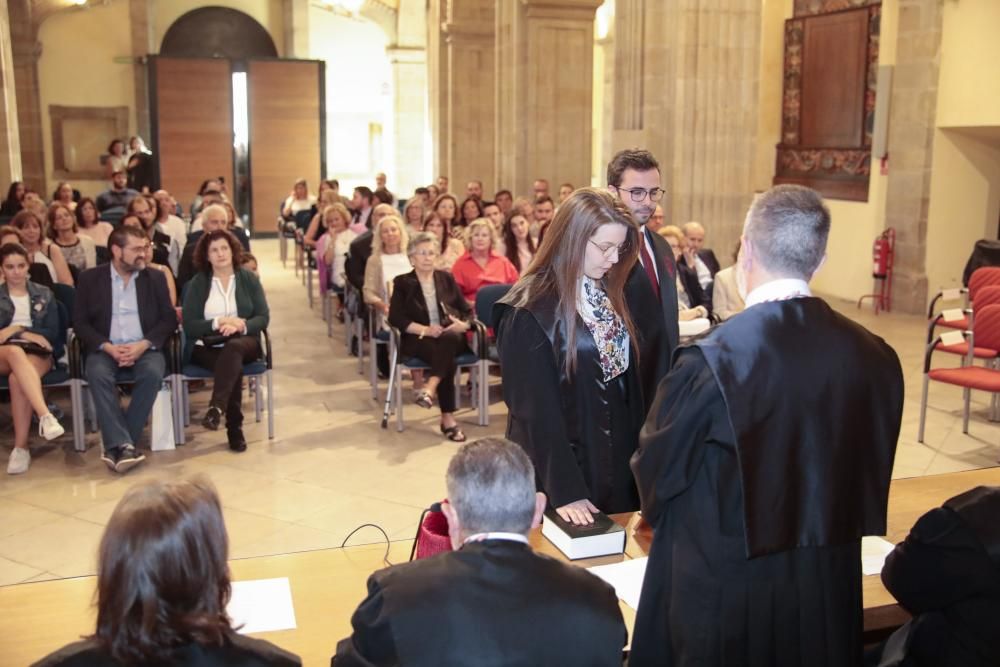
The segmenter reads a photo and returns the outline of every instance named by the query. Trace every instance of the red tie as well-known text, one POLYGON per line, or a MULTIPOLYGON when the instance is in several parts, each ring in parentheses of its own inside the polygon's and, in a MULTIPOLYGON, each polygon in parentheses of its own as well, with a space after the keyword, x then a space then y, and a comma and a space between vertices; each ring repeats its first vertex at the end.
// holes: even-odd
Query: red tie
POLYGON ((643 236, 640 240, 641 258, 643 266, 652 286, 658 300, 660 297, 660 289, 652 259, 646 247, 645 239, 643 236))

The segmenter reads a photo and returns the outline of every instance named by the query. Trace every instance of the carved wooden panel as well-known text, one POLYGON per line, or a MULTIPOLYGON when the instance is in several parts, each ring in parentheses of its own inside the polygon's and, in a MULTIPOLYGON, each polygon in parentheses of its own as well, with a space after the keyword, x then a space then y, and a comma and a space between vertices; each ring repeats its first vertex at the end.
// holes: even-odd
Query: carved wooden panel
POLYGON ((870 170, 870 156, 877 76, 880 4, 857 9, 797 17, 786 21, 781 143, 777 147, 775 183, 797 183, 813 187, 828 197, 867 201, 870 170))
POLYGON ((49 105, 53 154, 53 176, 57 179, 105 180, 105 175, 101 160, 111 139, 116 137, 125 138, 128 133, 128 107, 77 107, 49 105))

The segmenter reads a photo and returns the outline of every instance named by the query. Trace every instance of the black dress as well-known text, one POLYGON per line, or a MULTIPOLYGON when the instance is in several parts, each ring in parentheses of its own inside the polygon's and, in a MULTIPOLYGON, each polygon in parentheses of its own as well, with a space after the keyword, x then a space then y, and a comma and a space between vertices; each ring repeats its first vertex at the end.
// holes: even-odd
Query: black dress
POLYGON ((565 371, 566 335, 556 314, 557 300, 553 297, 541 297, 527 307, 512 307, 502 300, 497 304, 493 320, 498 321, 497 346, 502 369, 504 398, 509 410, 506 437, 524 448, 535 465, 537 488, 546 494, 552 508, 587 498, 604 513, 635 511, 640 506, 635 483, 629 467, 629 460, 636 447, 643 414, 642 396, 634 353, 630 353, 628 370, 605 383, 597 348, 589 329, 578 314, 575 320, 577 365, 572 378, 565 371))

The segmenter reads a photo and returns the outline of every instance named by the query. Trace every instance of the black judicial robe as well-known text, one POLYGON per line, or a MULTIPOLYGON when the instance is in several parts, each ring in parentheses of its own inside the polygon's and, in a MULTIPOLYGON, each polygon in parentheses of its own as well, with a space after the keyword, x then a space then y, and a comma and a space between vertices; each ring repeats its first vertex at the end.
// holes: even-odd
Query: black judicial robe
POLYGON ((812 297, 754 305, 675 354, 674 366, 660 387, 632 462, 642 500, 643 515, 653 527, 654 535, 634 630, 630 665, 706 666, 843 667, 861 663, 862 609, 860 539, 864 534, 884 534, 889 480, 901 420, 903 384, 898 358, 886 343, 812 297))
POLYGON ((608 382, 604 382, 596 343, 579 314, 575 320, 577 365, 572 378, 565 372, 566 336, 556 312, 557 300, 545 295, 526 307, 513 307, 501 300, 495 307, 493 321, 497 321, 497 348, 503 372, 503 395, 508 408, 507 438, 518 444, 527 452, 535 467, 537 488, 546 494, 552 508, 587 498, 605 513, 635 511, 640 505, 629 461, 636 448, 644 411, 634 351, 627 371, 608 382))

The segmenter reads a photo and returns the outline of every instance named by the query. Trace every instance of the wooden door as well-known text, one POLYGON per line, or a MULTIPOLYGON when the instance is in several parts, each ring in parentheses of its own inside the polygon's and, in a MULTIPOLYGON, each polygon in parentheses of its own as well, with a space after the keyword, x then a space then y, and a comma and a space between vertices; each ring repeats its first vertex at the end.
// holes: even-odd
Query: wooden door
POLYGON ((203 180, 222 176, 231 188, 233 181, 233 127, 232 72, 230 61, 224 59, 179 58, 153 57, 150 61, 151 118, 154 154, 158 161, 161 187, 171 192, 187 211, 203 180))
POLYGON ((253 225, 256 229, 267 231, 273 229, 280 203, 287 197, 297 179, 306 178, 311 193, 317 193, 323 166, 323 63, 318 61, 252 60, 248 64, 247 78, 250 146, 249 152, 253 225))

